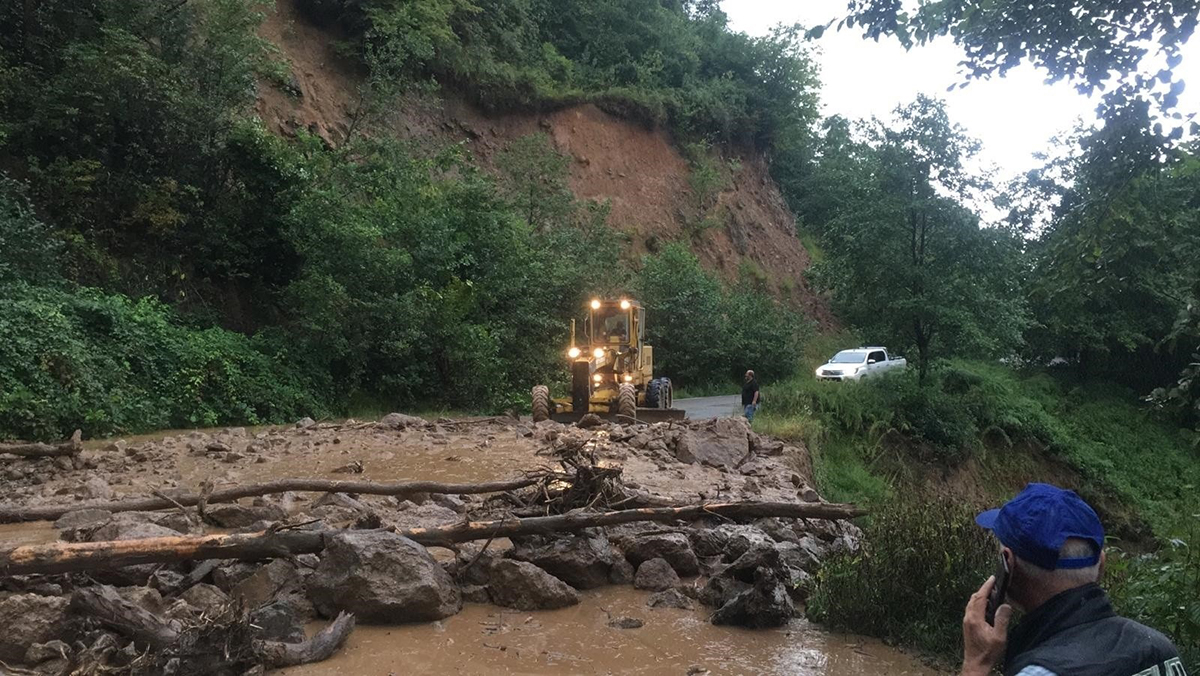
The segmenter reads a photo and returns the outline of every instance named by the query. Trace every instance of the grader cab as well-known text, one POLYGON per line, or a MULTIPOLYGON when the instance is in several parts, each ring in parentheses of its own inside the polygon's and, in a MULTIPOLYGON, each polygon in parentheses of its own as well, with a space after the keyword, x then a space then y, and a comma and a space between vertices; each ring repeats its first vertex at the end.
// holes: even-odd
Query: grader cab
POLYGON ((533 388, 533 421, 552 419, 562 422, 576 421, 591 412, 610 419, 635 419, 653 421, 684 418, 684 411, 672 409, 673 393, 669 378, 655 378, 653 368, 653 348, 645 342, 645 310, 639 302, 627 299, 610 300, 590 300, 581 335, 577 335, 575 323, 572 319, 571 342, 566 354, 571 369, 570 396, 552 399, 548 388, 542 384, 533 388))

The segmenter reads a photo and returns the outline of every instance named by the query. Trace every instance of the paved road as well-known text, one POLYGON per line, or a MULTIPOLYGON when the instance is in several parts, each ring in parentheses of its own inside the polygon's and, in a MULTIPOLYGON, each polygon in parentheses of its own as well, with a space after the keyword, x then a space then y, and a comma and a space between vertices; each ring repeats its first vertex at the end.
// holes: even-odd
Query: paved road
POLYGON ((682 399, 675 399, 673 403, 674 407, 686 411, 687 417, 691 419, 721 417, 729 417, 740 413, 740 394, 682 399))

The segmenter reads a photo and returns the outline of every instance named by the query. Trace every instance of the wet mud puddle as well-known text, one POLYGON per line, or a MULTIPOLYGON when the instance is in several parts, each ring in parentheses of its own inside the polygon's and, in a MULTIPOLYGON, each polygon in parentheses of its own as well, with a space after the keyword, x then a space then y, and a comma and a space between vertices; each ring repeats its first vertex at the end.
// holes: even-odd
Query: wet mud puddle
POLYGON ((519 611, 488 605, 467 604, 459 614, 437 623, 386 627, 358 626, 343 649, 329 661, 278 671, 289 676, 378 676, 413 674, 670 674, 834 676, 930 676, 937 674, 912 657, 872 639, 828 633, 803 620, 795 620, 787 627, 775 630, 748 630, 710 625, 705 609, 648 608, 648 593, 619 585, 581 593, 580 605, 553 611, 519 611), (645 622, 639 629, 620 629, 609 626, 610 618, 633 617, 645 622))

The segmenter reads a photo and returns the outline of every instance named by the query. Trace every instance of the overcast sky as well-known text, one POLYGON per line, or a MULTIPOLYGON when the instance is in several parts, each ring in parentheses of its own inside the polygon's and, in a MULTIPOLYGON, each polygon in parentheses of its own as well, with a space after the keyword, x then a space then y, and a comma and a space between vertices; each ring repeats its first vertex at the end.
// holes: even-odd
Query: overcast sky
MULTIPOLYGON (((982 160, 995 164, 1000 170, 998 178, 1008 178, 1037 165, 1031 154, 1047 148, 1050 137, 1072 129, 1077 118, 1094 119, 1095 102, 1077 93, 1072 85, 1062 82, 1052 85, 1044 84, 1044 73, 1024 64, 1002 78, 972 82, 967 88, 946 92, 947 87, 962 81, 958 65, 963 52, 948 39, 906 52, 896 40, 889 38, 876 43, 851 30, 829 30, 817 43, 823 86, 821 94, 825 115, 838 114, 853 118, 887 115, 898 105, 912 101, 919 92, 945 98, 951 118, 983 142, 982 160)), ((721 4, 735 30, 762 36, 779 23, 816 25, 844 16, 847 0, 723 0, 721 4)), ((1200 110, 1200 38, 1194 38, 1184 49, 1183 62, 1175 73, 1193 85, 1180 97, 1179 110, 1186 113, 1200 110)))

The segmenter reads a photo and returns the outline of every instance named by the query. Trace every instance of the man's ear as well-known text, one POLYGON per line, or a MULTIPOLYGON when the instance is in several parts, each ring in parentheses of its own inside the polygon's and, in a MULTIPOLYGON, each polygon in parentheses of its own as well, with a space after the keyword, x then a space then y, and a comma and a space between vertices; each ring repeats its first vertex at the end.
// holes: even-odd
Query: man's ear
POLYGON ((1106 553, 1102 547, 1100 554, 1097 579, 1097 583, 1103 583, 1106 566, 1106 553))
POLYGON ((1016 557, 1012 550, 1006 546, 1002 546, 1001 551, 1001 555, 1005 560, 1010 574, 1016 569, 1016 557))

